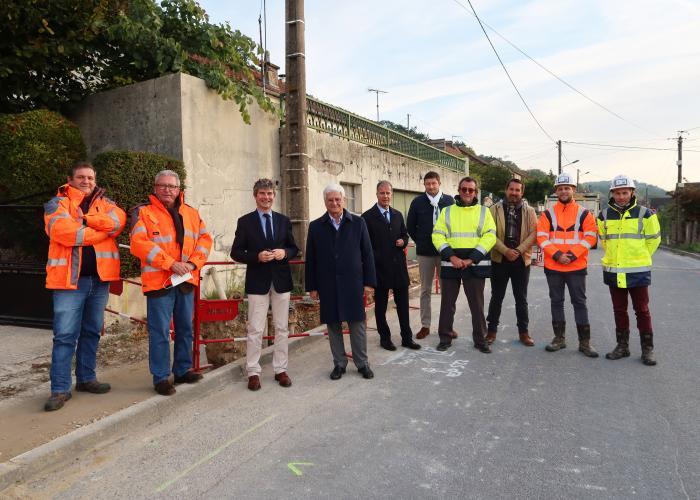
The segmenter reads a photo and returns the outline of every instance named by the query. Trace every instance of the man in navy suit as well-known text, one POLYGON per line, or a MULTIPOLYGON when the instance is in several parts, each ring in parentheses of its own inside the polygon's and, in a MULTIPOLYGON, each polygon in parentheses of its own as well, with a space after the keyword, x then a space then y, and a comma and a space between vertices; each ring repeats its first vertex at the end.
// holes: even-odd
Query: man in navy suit
POLYGON ((420 345, 414 342, 409 319, 409 305, 408 296, 409 278, 406 263, 405 249, 408 243, 408 235, 402 214, 390 206, 393 192, 390 181, 382 180, 377 185, 377 203, 361 215, 366 222, 373 250, 377 280, 377 287, 375 291, 375 318, 381 347, 390 351, 395 351, 396 347, 392 342, 390 329, 386 319, 389 289, 393 291, 399 321, 402 346, 411 349, 420 349, 420 345))
POLYGON ((275 345, 273 357, 273 367, 276 379, 283 388, 293 385, 287 373, 288 359, 288 321, 290 294, 293 285, 289 261, 297 255, 299 250, 293 236, 290 218, 271 210, 275 195, 275 183, 269 179, 260 179, 254 183, 253 193, 256 203, 256 210, 239 218, 231 251, 231 257, 236 261, 247 264, 245 283, 245 290, 248 300, 247 359, 248 388, 254 391, 261 388, 260 379, 261 368, 259 362, 262 345, 262 336, 267 319, 268 308, 271 304, 275 331, 275 345))

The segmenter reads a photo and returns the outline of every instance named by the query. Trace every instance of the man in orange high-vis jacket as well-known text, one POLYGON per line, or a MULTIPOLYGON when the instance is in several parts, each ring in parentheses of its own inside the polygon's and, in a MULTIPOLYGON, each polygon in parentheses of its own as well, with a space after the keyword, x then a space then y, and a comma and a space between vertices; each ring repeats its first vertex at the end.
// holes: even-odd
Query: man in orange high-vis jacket
POLYGON ((541 214, 537 227, 537 241, 544 254, 544 267, 549 289, 554 335, 553 341, 545 347, 547 351, 554 352, 566 347, 565 338, 566 324, 564 310, 565 287, 568 287, 573 306, 579 341, 579 351, 589 357, 597 357, 598 353, 590 345, 590 326, 586 303, 586 288, 587 260, 589 251, 597 242, 597 225, 592 214, 573 200, 577 185, 569 174, 563 173, 556 178, 555 188, 558 199, 555 205, 541 214))
POLYGON ((141 260, 142 289, 147 298, 147 321, 149 336, 149 366, 156 392, 168 396, 176 393, 170 378, 171 371, 170 360, 169 327, 172 317, 175 330, 174 357, 172 367, 175 383, 194 383, 202 379, 202 375, 192 370, 192 358, 194 290, 199 281, 199 271, 206 262, 212 245, 212 240, 197 210, 184 203, 184 194, 180 188, 180 180, 176 171, 164 170, 155 175, 154 194, 149 196, 149 202, 132 209, 131 253, 141 260), (173 279, 184 279, 184 281, 173 286, 173 279))
POLYGON ((51 370, 51 395, 45 406, 46 411, 59 410, 71 396, 71 366, 73 355, 76 354, 76 390, 100 394, 110 391, 110 384, 98 382, 96 378, 96 355, 104 318, 104 311, 108 297, 108 282, 120 279, 120 262, 116 239, 125 227, 126 214, 104 195, 104 189, 97 187, 95 170, 89 162, 78 162, 72 166, 66 184, 59 188, 56 196, 45 204, 45 230, 49 238, 46 288, 53 290, 53 342, 51 370))

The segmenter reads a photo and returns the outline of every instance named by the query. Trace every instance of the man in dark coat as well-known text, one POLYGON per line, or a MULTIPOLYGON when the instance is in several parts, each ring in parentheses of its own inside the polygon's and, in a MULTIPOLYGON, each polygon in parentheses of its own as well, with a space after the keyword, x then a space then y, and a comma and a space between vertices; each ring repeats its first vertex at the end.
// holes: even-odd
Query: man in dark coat
POLYGON ((342 331, 342 322, 346 321, 349 327, 353 361, 364 378, 370 379, 374 376, 368 362, 366 346, 364 292, 376 288, 376 276, 372 249, 365 221, 344 209, 345 197, 344 189, 339 184, 330 184, 323 191, 327 213, 310 223, 307 238, 305 276, 306 289, 314 300, 320 299, 320 322, 327 324, 329 340, 334 363, 334 368, 330 376, 334 380, 340 379, 346 370, 347 362, 342 331))
POLYGON ((392 198, 392 184, 384 180, 377 183, 377 203, 361 215, 367 225, 372 246, 377 277, 377 287, 375 291, 375 316, 381 347, 390 351, 395 351, 396 347, 391 340, 391 333, 386 318, 389 290, 393 290, 394 299, 399 320, 402 346, 413 349, 420 349, 420 345, 414 342, 409 319, 409 308, 408 295, 409 279, 404 250, 408 243, 408 235, 402 214, 390 206, 392 198))
POLYGON ((261 367, 259 361, 261 353, 263 332, 267 323, 267 313, 271 305, 275 332, 275 345, 272 363, 276 381, 284 388, 293 385, 287 373, 288 361, 288 319, 290 296, 293 284, 289 261, 298 254, 298 248, 293 237, 290 219, 283 214, 273 211, 272 207, 275 197, 275 183, 269 179, 258 179, 253 186, 253 193, 256 203, 256 209, 238 219, 234 240, 231 251, 231 257, 236 261, 246 263, 245 291, 248 297, 247 360, 248 388, 253 391, 261 389, 260 381, 261 367))

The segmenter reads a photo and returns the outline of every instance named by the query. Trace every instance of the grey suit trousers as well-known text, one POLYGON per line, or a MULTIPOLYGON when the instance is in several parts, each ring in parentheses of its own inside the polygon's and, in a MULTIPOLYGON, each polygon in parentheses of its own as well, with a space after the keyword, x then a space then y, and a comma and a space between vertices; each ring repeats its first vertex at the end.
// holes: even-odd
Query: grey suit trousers
MULTIPOLYGON (((359 369, 369 365, 368 361, 367 350, 366 331, 364 321, 353 321, 348 322, 350 333, 350 338, 352 353, 352 357, 356 367, 359 369)), ((348 363, 346 355, 343 335, 342 330, 342 323, 327 323, 330 348, 332 353, 334 365, 342 368, 346 367, 348 363)))

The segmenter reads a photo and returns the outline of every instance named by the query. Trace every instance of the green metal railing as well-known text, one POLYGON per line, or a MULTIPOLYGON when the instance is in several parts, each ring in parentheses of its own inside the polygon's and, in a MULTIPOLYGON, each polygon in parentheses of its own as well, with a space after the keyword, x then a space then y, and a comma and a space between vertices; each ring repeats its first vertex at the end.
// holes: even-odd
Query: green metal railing
POLYGON ((439 165, 445 168, 460 172, 465 172, 465 159, 450 154, 421 142, 408 136, 382 126, 372 121, 322 102, 307 96, 307 126, 314 129, 408 157, 439 165))

